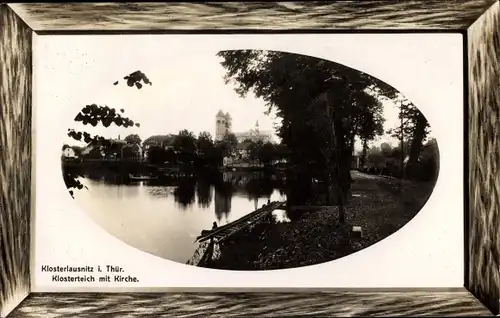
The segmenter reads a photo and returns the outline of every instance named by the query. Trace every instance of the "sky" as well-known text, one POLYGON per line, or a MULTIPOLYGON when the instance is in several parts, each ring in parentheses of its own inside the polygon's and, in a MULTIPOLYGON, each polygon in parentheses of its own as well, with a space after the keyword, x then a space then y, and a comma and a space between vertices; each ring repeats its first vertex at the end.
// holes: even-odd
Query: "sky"
MULTIPOLYGON (((233 119, 233 132, 242 132, 253 128, 258 120, 260 130, 274 131, 273 126, 280 122, 273 113, 266 115, 267 106, 264 101, 251 94, 242 99, 234 90, 233 86, 224 83, 225 70, 220 64, 221 58, 217 57, 218 48, 209 42, 202 46, 185 37, 132 35, 118 35, 82 36, 38 36, 35 45, 35 87, 37 109, 56 109, 60 115, 59 120, 67 121, 68 128, 82 130, 109 138, 123 138, 130 134, 139 134, 142 140, 152 135, 177 133, 182 129, 187 129, 197 134, 205 130, 215 136, 215 115, 220 110, 230 113, 233 119), (124 116, 140 123, 141 127, 121 128, 113 125, 109 128, 84 126, 72 120, 83 106, 93 103, 125 110, 124 116), (143 71, 152 82, 152 86, 146 85, 140 90, 134 87, 128 87, 122 77, 138 70, 143 71), (114 81, 119 81, 119 85, 113 86, 114 81)), ((385 130, 396 127, 398 123, 398 112, 396 106, 390 101, 384 103, 385 130)), ((398 141, 383 135, 370 144, 376 146, 386 141, 396 146, 398 141)), ((68 137, 60 143, 74 145, 83 145, 68 137)), ((361 149, 361 144, 357 141, 356 150, 361 149)))

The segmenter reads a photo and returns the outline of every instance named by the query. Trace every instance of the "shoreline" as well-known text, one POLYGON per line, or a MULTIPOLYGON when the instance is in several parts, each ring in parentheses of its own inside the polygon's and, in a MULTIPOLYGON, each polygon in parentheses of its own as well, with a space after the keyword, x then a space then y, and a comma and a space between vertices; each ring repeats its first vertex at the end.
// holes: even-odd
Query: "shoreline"
POLYGON ((192 166, 172 165, 174 166, 163 164, 152 164, 147 162, 135 160, 110 160, 88 159, 83 161, 71 160, 61 160, 61 163, 64 168, 82 169, 94 167, 109 168, 119 168, 124 170, 128 169, 132 171, 136 168, 144 168, 158 171, 159 172, 163 172, 166 170, 180 170, 184 169, 191 170, 206 170, 222 172, 246 171, 250 172, 255 171, 273 171, 282 172, 286 170, 284 167, 262 166, 192 166))
POLYGON ((363 179, 354 180, 352 190, 355 195, 345 207, 345 223, 338 223, 338 208, 334 206, 330 207, 304 209, 300 218, 286 223, 264 222, 254 225, 252 229, 239 233, 229 242, 225 242, 221 247, 219 257, 199 266, 215 269, 232 270, 269 270, 293 268, 323 263, 344 257, 370 246, 393 234, 414 218, 431 195, 434 183, 429 183, 395 180, 364 175, 363 179), (363 232, 361 237, 351 231, 353 226, 361 226, 363 232))

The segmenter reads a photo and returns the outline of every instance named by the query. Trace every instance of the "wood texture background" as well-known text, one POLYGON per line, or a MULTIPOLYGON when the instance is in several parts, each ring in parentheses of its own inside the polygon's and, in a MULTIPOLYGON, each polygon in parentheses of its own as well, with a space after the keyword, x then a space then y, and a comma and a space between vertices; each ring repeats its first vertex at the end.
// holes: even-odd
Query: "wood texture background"
POLYGON ((412 28, 445 29, 465 29, 475 21, 496 0, 430 0, 408 1, 379 0, 371 1, 308 2, 278 3, 274 2, 240 3, 223 2, 219 3, 75 3, 43 3, 9 4, 35 31, 61 31, 158 30, 178 29, 193 30, 214 29, 218 30, 247 29, 261 30, 266 29, 280 30, 293 29, 379 29, 383 28, 406 29, 412 28))
MULTIPOLYGON (((469 276, 467 287, 493 311, 498 314, 500 281, 499 272, 500 244, 499 240, 500 178, 499 131, 500 127, 499 40, 499 6, 497 0, 442 0, 393 2, 388 0, 375 3, 361 3, 357 1, 337 3, 251 3, 175 4, 155 3, 9 4, 16 14, 0 3, 0 54, 1 59, 0 96, 0 283, 0 312, 5 312, 29 293, 29 252, 31 129, 31 31, 16 15, 17 14, 33 29, 44 34, 52 32, 90 31, 207 30, 227 30, 348 29, 434 29, 447 30, 466 29, 473 23, 468 32, 470 58, 469 62, 470 100, 469 137, 476 142, 470 144, 470 187, 469 276)), ((78 317, 92 317, 97 313, 115 313, 116 317, 133 316, 132 309, 146 305, 150 310, 139 313, 140 317, 162 314, 193 316, 206 309, 213 316, 242 315, 291 315, 296 314, 331 315, 390 315, 403 314, 426 315, 475 315, 489 315, 469 294, 445 294, 425 292, 421 294, 345 293, 312 295, 308 294, 172 294, 84 295, 78 294, 50 295, 31 295, 23 305, 12 313, 12 317, 25 317, 66 316, 78 313, 78 317)))
POLYGON ((31 126, 32 60, 32 31, 6 4, 0 4, 0 178, 0 317, 4 315, 28 295, 30 287, 30 237, 31 190, 31 126))
POLYGON ((228 317, 232 316, 247 317, 284 317, 307 316, 316 317, 393 316, 461 316, 465 317, 484 316, 492 316, 489 311, 467 291, 457 292, 341 292, 315 293, 167 293, 78 294, 73 293, 55 294, 33 294, 8 317, 17 318, 71 317, 85 318, 106 317, 152 317, 228 317))
POLYGON ((468 29, 469 81, 469 219, 469 276, 466 286, 471 292, 488 306, 495 314, 499 314, 500 290, 500 5, 498 2, 468 29))

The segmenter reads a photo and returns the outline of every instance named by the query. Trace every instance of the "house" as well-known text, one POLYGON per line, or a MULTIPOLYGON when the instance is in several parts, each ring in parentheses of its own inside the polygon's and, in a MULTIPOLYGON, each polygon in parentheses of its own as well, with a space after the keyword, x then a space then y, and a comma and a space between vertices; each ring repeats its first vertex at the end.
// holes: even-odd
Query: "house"
POLYGON ((98 140, 89 142, 86 147, 82 151, 82 156, 86 157, 93 153, 99 152, 102 158, 118 157, 113 153, 118 153, 121 149, 121 147, 127 143, 123 140, 117 139, 109 139, 106 144, 98 140))
POLYGON ((245 132, 238 132, 234 133, 235 136, 238 141, 239 142, 243 142, 247 140, 250 140, 254 142, 261 142, 265 143, 273 141, 272 140, 272 133, 268 131, 263 131, 259 130, 259 126, 257 121, 255 128, 245 132))
POLYGON ((63 148, 62 153, 62 157, 65 159, 77 159, 78 157, 75 151, 72 147, 68 146, 64 147, 63 148))
POLYGON ((244 163, 249 164, 251 159, 250 156, 252 142, 248 140, 243 142, 236 145, 235 152, 230 155, 231 156, 225 157, 223 159, 223 164, 224 166, 244 163))
POLYGON ((97 157, 104 159, 113 159, 134 158, 138 159, 142 158, 142 146, 134 144, 128 144, 125 140, 117 139, 110 139, 105 143, 98 141, 92 141, 83 149, 81 153, 83 157, 97 157))
POLYGON ((142 146, 143 155, 146 160, 148 158, 150 149, 154 147, 160 147, 164 149, 164 150, 168 150, 173 148, 176 136, 177 135, 171 134, 167 134, 169 135, 156 135, 149 137, 143 141, 142 146))
POLYGON ((238 143, 236 147, 236 157, 239 159, 249 159, 250 157, 251 149, 253 142, 250 140, 245 140, 245 141, 238 143))
POLYGON ((116 139, 112 139, 108 140, 109 144, 104 145, 100 145, 101 155, 103 158, 108 159, 117 159, 121 157, 122 150, 126 143, 124 140, 116 139))
POLYGON ((172 134, 167 134, 169 135, 155 135, 148 138, 143 141, 142 145, 145 152, 151 148, 152 147, 160 147, 164 149, 165 150, 167 150, 173 147, 175 139, 176 136, 172 134))
POLYGON ((227 166, 236 167, 256 167, 261 166, 258 160, 252 158, 251 153, 254 142, 250 140, 246 140, 237 144, 235 151, 231 156, 223 158, 223 165, 227 167, 227 166))

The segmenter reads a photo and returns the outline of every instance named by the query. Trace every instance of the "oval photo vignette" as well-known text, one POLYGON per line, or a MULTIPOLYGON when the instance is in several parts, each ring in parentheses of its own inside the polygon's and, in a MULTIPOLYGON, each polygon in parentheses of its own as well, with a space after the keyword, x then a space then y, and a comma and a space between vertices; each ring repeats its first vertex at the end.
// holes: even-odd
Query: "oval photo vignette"
MULTIPOLYGON (((62 174, 69 194, 90 218, 109 233, 131 246, 162 258, 189 265, 222 270, 272 270, 294 268, 330 262, 364 249, 392 235, 417 215, 431 195, 439 173, 439 148, 426 117, 414 104, 391 86, 367 74, 331 61, 288 52, 257 50, 231 50, 215 52, 200 52, 202 62, 191 61, 192 74, 187 85, 192 92, 170 90, 157 73, 126 68, 110 80, 109 91, 119 88, 121 95, 141 93, 147 100, 148 92, 153 99, 147 107, 157 107, 134 117, 124 105, 84 104, 69 124, 67 140, 63 143, 61 156, 62 174), (197 92, 197 97, 179 97, 179 104, 169 106, 156 99, 163 93, 187 95, 197 92), (212 74, 200 75, 208 60, 212 74), (171 119, 166 125, 162 115, 171 119)), ((176 79, 189 77, 174 72, 168 75, 176 79)))

